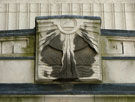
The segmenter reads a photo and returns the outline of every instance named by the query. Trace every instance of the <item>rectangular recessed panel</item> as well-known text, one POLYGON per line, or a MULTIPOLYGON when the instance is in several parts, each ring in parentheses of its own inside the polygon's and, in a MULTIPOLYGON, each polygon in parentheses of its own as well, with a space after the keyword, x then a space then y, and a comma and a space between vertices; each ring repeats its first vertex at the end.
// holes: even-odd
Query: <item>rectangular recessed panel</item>
POLYGON ((34 38, 32 35, 31 37, 29 36, 25 37, 1 37, 0 40, 0 57, 12 57, 10 56, 14 57, 18 57, 16 56, 20 57, 29 56, 33 56, 34 50, 34 38))

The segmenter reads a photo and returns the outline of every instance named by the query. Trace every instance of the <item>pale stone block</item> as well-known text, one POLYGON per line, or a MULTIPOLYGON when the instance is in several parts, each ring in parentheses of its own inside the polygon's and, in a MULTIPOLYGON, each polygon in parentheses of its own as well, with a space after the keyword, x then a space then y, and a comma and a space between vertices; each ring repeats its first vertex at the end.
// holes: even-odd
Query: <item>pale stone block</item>
POLYGON ((115 29, 125 29, 126 25, 125 23, 126 21, 125 22, 124 12, 123 14, 120 10, 119 13, 117 10, 115 13, 115 29))
POLYGON ((6 4, 0 4, 0 12, 6 12, 7 8, 6 9, 6 4))
POLYGON ((37 0, 39 1, 35 0, 28 0, 30 1, 24 0, 16 0, 18 1, 14 0, 1 0, 2 3, 14 3, 18 2, 23 3, 59 3, 57 2, 62 3, 134 3, 135 1, 133 0, 107 0, 109 1, 103 0, 96 1, 94 0, 84 0, 86 1, 82 0, 37 0))
POLYGON ((135 11, 134 6, 135 4, 133 3, 125 3, 125 12, 132 12, 133 13, 135 11))
POLYGON ((122 43, 119 41, 109 41, 106 47, 106 53, 109 54, 116 54, 114 55, 122 54, 122 43))
POLYGON ((60 10, 61 6, 60 4, 52 4, 51 3, 50 8, 51 15, 60 15, 60 14, 61 10, 60 12, 61 8, 60 10))
POLYGON ((125 12, 126 20, 125 18, 126 25, 126 29, 129 30, 134 30, 135 28, 135 15, 134 17, 135 14, 132 12, 127 12, 126 14, 125 12))
POLYGON ((35 26, 35 17, 40 15, 37 14, 39 13, 30 13, 30 22, 29 20, 30 24, 30 28, 34 28, 35 26))
POLYGON ((8 29, 12 30, 10 29, 17 29, 17 13, 9 13, 9 16, 8 29))
POLYGON ((46 102, 44 100, 44 96, 32 96, 34 97, 30 96, 32 97, 21 97, 17 98, 21 101, 19 102, 46 102))
POLYGON ((0 60, 0 83, 33 83, 34 81, 34 61, 30 60, 0 60))
POLYGON ((112 5, 113 7, 112 3, 106 3, 102 4, 104 5, 104 11, 105 13, 109 13, 113 12, 113 8, 112 5))
POLYGON ((124 55, 135 55, 135 42, 123 42, 124 48, 124 55))
POLYGON ((72 4, 72 11, 74 15, 81 15, 81 5, 78 3, 74 3, 76 4, 72 4))
POLYGON ((19 15, 19 29, 28 29, 28 14, 26 13, 21 12, 19 15))
POLYGON ((69 12, 62 12, 62 15, 71 15, 71 13, 69 12))
POLYGON ((91 16, 94 15, 90 12, 83 12, 83 16, 91 16))
POLYGON ((0 102, 44 102, 44 96, 35 96, 37 95, 29 96, 13 96, 9 95, 11 96, 4 96, 2 97, 1 95, 0 100, 0 102))
POLYGON ((83 4, 83 6, 82 10, 83 16, 93 16, 94 15, 93 12, 94 12, 93 9, 93 4, 91 3, 87 3, 89 4, 83 4))
POLYGON ((26 41, 16 41, 14 45, 14 53, 25 53, 24 49, 27 48, 27 43, 29 43, 25 40, 26 41))
POLYGON ((104 96, 106 95, 101 96, 95 95, 95 101, 93 102, 131 102, 127 100, 127 96, 123 96, 123 97, 118 95, 110 96, 109 95, 107 96, 108 95, 104 96))
POLYGON ((114 6, 114 11, 118 13, 119 12, 120 13, 121 11, 122 13, 124 9, 123 5, 125 4, 119 3, 115 3, 114 6))
POLYGON ((9 12, 12 12, 13 13, 17 11, 17 4, 15 3, 10 3, 9 6, 9 12))
POLYGON ((41 3, 41 13, 48 13, 49 11, 49 5, 44 3, 41 3))
POLYGON ((94 102, 94 96, 92 95, 65 95, 61 96, 59 95, 51 96, 47 95, 46 97, 45 95, 45 102, 94 102))
POLYGON ((41 12, 41 16, 48 16, 50 14, 48 12, 44 13, 45 12, 41 12))
POLYGON ((83 4, 83 12, 86 13, 84 12, 89 13, 92 11, 92 4, 88 4, 90 3, 86 4, 83 4))
POLYGON ((6 13, 0 13, 0 30, 2 30, 6 29, 6 13))
POLYGON ((39 12, 39 4, 37 3, 31 3, 30 6, 30 12, 35 13, 39 12))
POLYGON ((69 14, 70 12, 70 4, 68 3, 64 3, 66 4, 62 4, 62 14, 66 14, 65 13, 69 14))
POLYGON ((0 54, 2 53, 2 49, 1 46, 2 48, 1 44, 2 44, 0 41, 0 54))
POLYGON ((111 13, 107 12, 107 14, 105 11, 104 15, 105 25, 105 29, 110 29, 114 28, 113 21, 113 16, 111 15, 114 15, 110 12, 111 13))
POLYGON ((125 29, 126 28, 125 19, 125 13, 124 15, 125 11, 124 12, 125 8, 124 10, 124 4, 120 3, 121 4, 114 4, 115 20, 114 24, 115 22, 115 29, 125 29))
POLYGON ((0 38, 1 49, 0 53, 1 51, 2 57, 3 55, 6 56, 14 56, 12 55, 17 56, 15 55, 23 56, 21 55, 26 56, 26 54, 33 55, 34 51, 33 53, 34 47, 33 49, 34 45, 33 46, 34 42, 33 41, 34 39, 32 35, 29 39, 29 36, 25 37, 24 36, 22 37, 4 37, 0 38))
POLYGON ((134 75, 135 69, 135 61, 133 60, 115 60, 105 61, 104 59, 103 64, 103 74, 104 72, 103 77, 103 82, 106 83, 135 83, 135 73, 134 75))
POLYGON ((95 3, 94 2, 93 7, 94 12, 101 12, 102 11, 101 4, 99 3, 95 3))
POLYGON ((2 54, 13 54, 14 50, 13 52, 14 42, 12 41, 6 41, 2 42, 2 54))
POLYGON ((24 3, 20 3, 20 12, 27 13, 28 11, 28 4, 24 3))
POLYGON ((100 12, 94 12, 93 16, 97 16, 101 17, 102 20, 102 13, 100 12))

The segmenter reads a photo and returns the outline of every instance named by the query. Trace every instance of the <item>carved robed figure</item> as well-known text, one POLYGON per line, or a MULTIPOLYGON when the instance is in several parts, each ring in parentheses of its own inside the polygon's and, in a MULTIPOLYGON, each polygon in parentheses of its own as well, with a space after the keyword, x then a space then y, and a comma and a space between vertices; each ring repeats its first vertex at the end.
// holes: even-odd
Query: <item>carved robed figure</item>
POLYGON ((36 25, 37 34, 36 38, 37 52, 36 51, 37 56, 36 61, 37 61, 36 68, 37 80, 45 82, 50 81, 83 81, 93 80, 101 80, 100 75, 100 64, 99 44, 100 24, 100 19, 98 18, 89 19, 85 19, 74 17, 62 16, 58 18, 46 17, 37 17, 36 20, 36 25))

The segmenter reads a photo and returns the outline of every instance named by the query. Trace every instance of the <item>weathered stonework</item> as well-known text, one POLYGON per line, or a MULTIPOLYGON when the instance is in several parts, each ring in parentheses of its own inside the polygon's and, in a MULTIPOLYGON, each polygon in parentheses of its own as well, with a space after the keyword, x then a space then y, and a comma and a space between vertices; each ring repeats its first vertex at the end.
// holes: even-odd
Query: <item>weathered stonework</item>
POLYGON ((100 81, 102 80, 100 58, 100 24, 101 26, 100 18, 88 17, 80 18, 76 16, 59 16, 61 17, 55 16, 57 17, 47 17, 37 17, 36 20, 36 28, 37 32, 36 37, 36 67, 36 80, 39 81, 45 82, 52 81, 74 81, 80 82, 78 81, 87 82, 100 81))
POLYGON ((108 36, 110 37, 106 37, 102 38, 102 55, 105 56, 135 56, 135 37, 120 37, 108 36))
POLYGON ((135 46, 135 0, 0 0, 0 30, 7 30, 6 32, 10 32, 10 36, 2 31, 0 31, 0 102, 63 102, 135 102, 135 46), (85 84, 74 84, 73 89, 63 91, 61 86, 57 84, 46 84, 36 83, 34 79, 35 66, 35 40, 34 38, 36 34, 28 36, 24 36, 24 30, 20 29, 27 29, 26 32, 30 29, 34 30, 35 24, 35 16, 54 16, 56 15, 68 15, 91 16, 100 16, 102 20, 101 31, 101 67, 103 68, 102 75, 102 83, 98 84, 85 84), (19 32, 15 30, 18 28, 19 32), (75 94, 80 94, 79 96, 75 94), (38 95, 43 94, 40 96, 38 95))
POLYGON ((34 52, 34 42, 33 44, 34 40, 34 37, 30 36, 21 36, 17 37, 19 36, 15 37, 16 36, 12 37, 8 37, 9 36, 5 37, 0 37, 0 56, 3 57, 1 56, 5 57, 3 56, 8 57, 9 57, 13 56, 11 57, 26 56, 33 56, 34 52))

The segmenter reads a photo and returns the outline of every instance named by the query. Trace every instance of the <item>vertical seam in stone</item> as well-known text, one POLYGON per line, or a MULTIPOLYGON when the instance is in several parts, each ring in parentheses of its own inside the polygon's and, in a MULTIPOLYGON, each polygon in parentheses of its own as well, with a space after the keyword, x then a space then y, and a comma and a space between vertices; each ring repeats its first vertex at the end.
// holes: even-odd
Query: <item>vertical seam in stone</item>
POLYGON ((101 7, 102 19, 102 24, 103 26, 101 27, 105 29, 105 25, 104 12, 104 5, 105 4, 101 3, 101 7))
POLYGON ((0 40, 0 45, 1 49, 0 50, 0 54, 2 54, 2 42, 0 40))
POLYGON ((30 28, 30 4, 28 2, 27 7, 27 13, 28 11, 27 16, 28 16, 27 19, 28 17, 27 23, 27 27, 30 28))
POLYGON ((115 5, 116 4, 112 3, 112 15, 113 19, 112 17, 113 22, 112 27, 113 29, 117 28, 115 26, 115 5))
POLYGON ((5 26, 6 30, 8 30, 9 20, 9 4, 7 2, 6 6, 6 10, 7 8, 6 13, 6 19, 5 26))
POLYGON ((17 19, 16 28, 19 29, 19 21, 20 9, 20 2, 17 6, 17 12, 16 16, 17 14, 17 18, 16 21, 17 19))
POLYGON ((58 7, 59 5, 59 10, 58 11, 59 15, 62 15, 62 3, 59 3, 58 7))
POLYGON ((133 12, 132 10, 133 16, 134 28, 135 30, 135 3, 133 3, 133 12))
POLYGON ((124 47, 123 42, 121 42, 122 46, 122 54, 124 54, 124 47))
POLYGON ((91 13, 94 17, 94 6, 92 2, 91 5, 91 13))
POLYGON ((125 3, 122 4, 123 10, 122 14, 123 12, 123 19, 124 29, 126 30, 127 29, 126 24, 126 16, 125 7, 125 3))
POLYGON ((45 95, 43 101, 45 102, 45 97, 46 97, 45 95))
POLYGON ((83 3, 80 3, 79 7, 80 5, 80 15, 83 16, 83 3))
POLYGON ((50 17, 52 12, 51 11, 51 5, 53 4, 49 3, 48 6, 48 14, 50 17))
POLYGON ((71 2, 69 5, 70 16, 71 15, 73 15, 73 11, 71 10, 73 10, 72 6, 73 6, 71 2))
POLYGON ((39 3, 38 6, 38 15, 41 16, 41 3, 39 3))
POLYGON ((94 97, 94 102, 96 102, 95 99, 95 93, 94 95, 93 99, 94 97))

